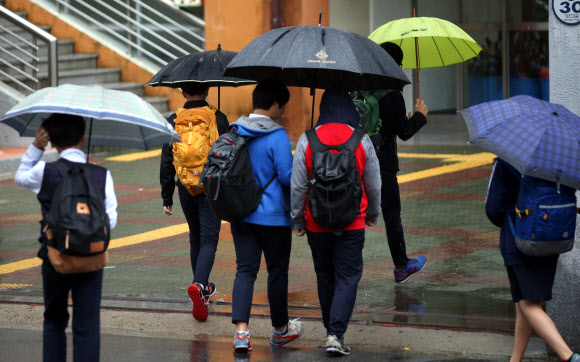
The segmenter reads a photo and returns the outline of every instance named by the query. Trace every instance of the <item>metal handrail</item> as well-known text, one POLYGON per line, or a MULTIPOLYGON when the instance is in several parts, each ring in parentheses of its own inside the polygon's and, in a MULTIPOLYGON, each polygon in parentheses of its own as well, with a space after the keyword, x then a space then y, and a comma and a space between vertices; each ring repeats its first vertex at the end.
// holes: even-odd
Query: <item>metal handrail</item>
POLYGON ((90 1, 80 0, 56 0, 56 11, 60 13, 66 13, 81 19, 101 32, 113 38, 128 48, 130 54, 134 55, 135 50, 140 55, 144 55, 157 66, 162 67, 170 61, 186 54, 203 51, 203 48, 192 43, 192 38, 204 44, 206 39, 190 29, 194 27, 200 27, 205 25, 204 21, 190 14, 177 10, 161 1, 156 1, 155 5, 163 7, 163 12, 151 6, 151 0, 146 4, 140 0, 94 0, 90 1), (173 19, 177 14, 184 20, 185 24, 181 24, 173 19))
POLYGON ((0 57, 0 62, 25 78, 31 80, 34 84, 34 89, 17 78, 6 72, 0 69, 0 74, 5 78, 10 80, 31 93, 38 89, 39 81, 37 74, 39 70, 38 63, 40 59, 37 55, 39 48, 37 45, 37 40, 45 41, 48 45, 48 76, 50 86, 58 86, 58 64, 57 43, 58 39, 50 34, 7 9, 0 6, 0 16, 32 35, 32 42, 22 37, 11 30, 0 24, 0 28, 4 33, 25 44, 32 49, 31 53, 11 40, 6 36, 2 37, 2 44, 7 44, 22 53, 20 56, 0 45, 0 52, 7 54, 11 58, 15 60, 17 65, 22 65, 22 69, 0 57), (24 56, 31 59, 31 63, 23 59, 24 56))

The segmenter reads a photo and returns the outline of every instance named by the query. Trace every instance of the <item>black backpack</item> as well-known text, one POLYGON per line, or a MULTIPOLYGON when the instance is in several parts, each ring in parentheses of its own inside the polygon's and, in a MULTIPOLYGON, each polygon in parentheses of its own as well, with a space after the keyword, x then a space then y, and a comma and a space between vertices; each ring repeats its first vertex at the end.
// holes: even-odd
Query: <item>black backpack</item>
POLYGON ((200 181, 203 185, 206 193, 209 206, 219 219, 231 222, 241 220, 256 210, 261 201, 262 194, 276 176, 272 177, 264 187, 260 187, 253 174, 248 149, 248 142, 252 138, 236 134, 234 125, 226 133, 221 135, 211 148, 201 174, 200 181))
POLYGON ((364 135, 363 131, 359 129, 355 130, 347 142, 340 145, 324 145, 319 139, 314 128, 305 132, 313 154, 311 174, 309 185, 308 206, 315 222, 321 226, 332 229, 341 229, 352 223, 361 212, 360 207, 363 192, 360 177, 356 165, 354 151, 361 141, 364 135), (338 153, 334 153, 329 150, 338 150, 338 153))
POLYGON ((69 169, 61 160, 53 163, 62 177, 55 190, 47 218, 47 223, 43 231, 47 238, 47 245, 65 254, 77 256, 90 256, 102 253, 107 250, 110 239, 110 224, 104 203, 104 197, 94 183, 91 177, 91 171, 92 165, 73 163, 69 169))

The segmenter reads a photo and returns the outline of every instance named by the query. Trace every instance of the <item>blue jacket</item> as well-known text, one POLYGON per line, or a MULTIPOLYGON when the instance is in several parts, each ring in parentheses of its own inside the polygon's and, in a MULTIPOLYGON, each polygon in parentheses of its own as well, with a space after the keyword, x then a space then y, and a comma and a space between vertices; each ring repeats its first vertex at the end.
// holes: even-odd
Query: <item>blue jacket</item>
POLYGON ((241 117, 231 125, 238 126, 237 133, 244 136, 248 136, 254 138, 249 143, 248 148, 254 176, 259 185, 264 187, 272 177, 276 176, 267 188, 262 196, 261 203, 254 212, 241 221, 260 225, 293 227, 293 223, 290 217, 290 203, 289 190, 293 159, 290 140, 284 128, 266 116, 253 116, 251 117, 241 117))
POLYGON ((495 225, 500 227, 500 250, 506 266, 529 264, 539 264, 552 263, 557 261, 558 256, 544 257, 533 257, 522 254, 517 248, 515 244, 515 239, 509 224, 508 217, 515 223, 516 214, 515 209, 518 197, 521 175, 517 170, 503 160, 498 159, 494 165, 489 184, 487 196, 485 204, 485 208, 488 219, 495 225))

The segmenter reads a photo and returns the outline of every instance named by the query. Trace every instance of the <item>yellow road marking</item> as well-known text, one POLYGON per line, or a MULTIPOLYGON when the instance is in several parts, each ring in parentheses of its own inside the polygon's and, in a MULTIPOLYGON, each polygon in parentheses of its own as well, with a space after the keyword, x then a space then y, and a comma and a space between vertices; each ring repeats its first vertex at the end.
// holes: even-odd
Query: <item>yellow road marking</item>
POLYGON ((4 283, 0 283, 0 289, 18 289, 26 287, 34 286, 34 284, 22 284, 4 283))
MULTIPOLYGON (((111 240, 109 245, 109 249, 112 249, 137 244, 173 236, 189 232, 188 223, 184 223, 162 228, 139 234, 111 240)), ((0 266, 0 275, 12 273, 17 271, 31 268, 39 266, 42 264, 42 260, 36 257, 6 264, 0 266)), ((228 222, 222 221, 223 224, 228 222)))
POLYGON ((27 259, 19 261, 6 264, 0 266, 0 274, 7 274, 12 273, 17 271, 31 268, 39 266, 42 264, 42 260, 39 258, 30 258, 32 259, 27 259))
MULTIPOLYGON (((160 149, 154 150, 142 152, 139 152, 110 157, 104 159, 105 161, 120 162, 128 162, 156 157, 161 156, 161 151, 160 149)), ((292 154, 294 154, 294 150, 292 150, 292 154)))
POLYGON ((162 150, 158 149, 157 150, 153 150, 149 151, 141 152, 134 153, 121 155, 107 158, 105 158, 105 161, 124 162, 128 162, 150 158, 156 157, 161 155, 161 151, 162 150))
MULTIPOLYGON (((496 155, 489 153, 479 153, 470 155, 450 154, 431 154, 409 153, 399 153, 399 158, 419 158, 442 159, 446 162, 458 162, 453 164, 437 167, 430 169, 398 176, 398 181, 400 184, 426 178, 459 171, 476 167, 492 163, 496 155)), ((109 249, 127 246, 173 236, 188 232, 188 225, 185 223, 117 239, 111 240, 109 249)), ((32 258, 3 265, 0 265, 0 275, 12 273, 21 270, 32 268, 41 265, 42 260, 38 258, 32 258)), ((133 160, 155 157, 160 154, 160 150, 153 150, 155 151, 142 152, 108 158, 104 160, 110 161, 127 162, 133 160)), ((228 223, 222 220, 222 224, 228 223)))
POLYGON ((411 173, 398 176, 398 183, 400 184, 440 175, 464 170, 488 164, 491 164, 496 156, 491 153, 481 153, 470 155, 447 155, 443 154, 437 155, 413 154, 400 153, 398 157, 405 158, 440 158, 447 162, 459 161, 457 163, 441 166, 426 170, 411 173))

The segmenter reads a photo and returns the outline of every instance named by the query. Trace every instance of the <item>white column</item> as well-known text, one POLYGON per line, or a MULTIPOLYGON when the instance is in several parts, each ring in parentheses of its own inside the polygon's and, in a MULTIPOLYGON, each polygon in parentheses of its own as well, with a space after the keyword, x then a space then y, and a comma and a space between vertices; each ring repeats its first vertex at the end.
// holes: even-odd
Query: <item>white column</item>
MULTIPOLYGON (((576 114, 580 116, 580 62, 580 24, 574 25, 567 25, 559 21, 551 7, 549 13, 549 54, 550 77, 550 102, 561 104, 576 114)), ((555 323, 558 329, 572 350, 580 352, 580 219, 577 223, 576 236, 576 244, 574 250, 560 256, 553 292, 553 300, 546 305, 548 313, 555 323)), ((576 196, 580 198, 580 193, 577 192, 576 196)))

